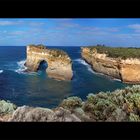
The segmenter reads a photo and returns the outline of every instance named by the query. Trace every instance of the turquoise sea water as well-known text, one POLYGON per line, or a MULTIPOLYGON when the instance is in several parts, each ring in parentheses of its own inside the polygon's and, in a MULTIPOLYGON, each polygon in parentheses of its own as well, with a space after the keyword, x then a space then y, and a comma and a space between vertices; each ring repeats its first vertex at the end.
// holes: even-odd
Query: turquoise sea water
POLYGON ((114 80, 106 76, 99 74, 95 73, 91 68, 85 61, 81 59, 80 48, 81 47, 51 47, 54 48, 58 48, 62 49, 68 53, 71 58, 73 62, 73 68, 74 76, 72 80, 73 81, 59 81, 49 78, 48 77, 46 73, 42 70, 40 70, 36 73, 24 73, 23 70, 25 69, 24 64, 26 57, 26 47, 24 46, 0 46, 0 99, 9 100, 14 103, 18 105, 18 106, 23 105, 38 106, 52 108, 57 106, 63 99, 68 97, 71 96, 78 96, 82 98, 82 99, 86 99, 86 96, 90 93, 95 93, 95 94, 101 91, 112 91, 118 88, 124 88, 128 84, 124 84, 117 80, 114 80))

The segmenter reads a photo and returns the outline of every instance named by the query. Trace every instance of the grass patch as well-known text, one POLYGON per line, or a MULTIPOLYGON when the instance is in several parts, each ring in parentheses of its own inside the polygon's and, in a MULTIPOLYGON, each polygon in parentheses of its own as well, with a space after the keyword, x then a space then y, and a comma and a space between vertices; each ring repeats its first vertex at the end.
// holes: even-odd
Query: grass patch
POLYGON ((65 51, 58 49, 52 48, 54 49, 49 49, 51 50, 50 53, 52 55, 55 57, 57 57, 62 56, 60 57, 64 56, 68 56, 68 55, 65 51))
POLYGON ((117 58, 127 59, 128 58, 140 58, 140 48, 134 48, 130 47, 126 48, 120 47, 111 47, 99 45, 95 46, 88 46, 88 47, 92 53, 95 49, 96 49, 98 53, 103 53, 107 54, 108 57, 117 58))

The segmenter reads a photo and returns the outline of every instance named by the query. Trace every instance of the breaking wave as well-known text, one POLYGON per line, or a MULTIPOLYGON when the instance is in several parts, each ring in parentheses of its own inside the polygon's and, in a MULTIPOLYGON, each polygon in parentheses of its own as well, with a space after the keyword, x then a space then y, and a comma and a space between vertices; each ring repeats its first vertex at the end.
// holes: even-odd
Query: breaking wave
POLYGON ((16 72, 19 73, 25 73, 25 70, 27 70, 27 67, 23 64, 25 64, 26 60, 23 60, 18 62, 17 61, 18 69, 14 71, 16 72))
POLYGON ((121 80, 119 79, 113 78, 114 81, 118 81, 121 82, 121 80))
POLYGON ((86 66, 88 66, 88 65, 83 59, 79 58, 80 59, 75 59, 74 61, 82 64, 86 66))
POLYGON ((110 79, 110 80, 119 81, 120 83, 121 80, 120 79, 112 78, 111 77, 104 74, 103 73, 95 72, 92 68, 87 62, 82 59, 78 58, 80 59, 76 59, 73 61, 75 61, 86 66, 88 71, 94 74, 104 76, 110 79))
POLYGON ((73 61, 75 61, 86 66, 88 71, 93 72, 91 73, 95 73, 92 69, 90 65, 85 61, 84 60, 79 58, 80 59, 76 59, 73 61))
POLYGON ((22 60, 18 62, 17 61, 18 68, 14 71, 20 74, 24 74, 33 75, 39 74, 40 73, 34 72, 27 72, 26 69, 27 71, 27 67, 25 65, 26 60, 22 60))
POLYGON ((3 70, 0 70, 0 73, 3 73, 3 70))

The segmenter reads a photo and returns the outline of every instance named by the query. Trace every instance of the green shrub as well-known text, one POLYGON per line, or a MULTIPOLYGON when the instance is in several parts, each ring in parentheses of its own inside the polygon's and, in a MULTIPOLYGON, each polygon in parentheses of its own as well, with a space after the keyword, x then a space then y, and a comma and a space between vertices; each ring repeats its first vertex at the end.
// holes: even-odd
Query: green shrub
POLYGON ((46 46, 42 44, 37 45, 31 44, 27 46, 29 46, 36 47, 42 49, 46 49, 46 46))
POLYGON ((17 108, 16 105, 15 106, 12 102, 11 104, 8 100, 7 102, 3 100, 1 100, 0 103, 0 115, 5 114, 11 113, 17 108))
POLYGON ((130 86, 120 90, 118 89, 112 92, 101 92, 97 94, 93 94, 91 93, 87 96, 87 100, 86 100, 83 108, 85 112, 90 113, 91 118, 93 115, 94 117, 97 121, 103 121, 107 120, 114 121, 128 121, 136 120, 136 121, 140 120, 139 116, 140 114, 140 85, 133 85, 135 86, 130 86))
POLYGON ((37 45, 37 47, 41 49, 46 49, 46 46, 45 46, 41 44, 37 45))
POLYGON ((120 47, 110 47, 99 45, 95 46, 88 46, 88 49, 89 47, 91 53, 96 49, 98 53, 103 53, 107 54, 108 57, 117 58, 127 59, 128 58, 140 58, 140 48, 134 48, 130 47, 126 48, 120 47))
POLYGON ((83 106, 82 105, 82 100, 80 98, 76 97, 70 97, 68 98, 63 100, 61 104, 60 105, 60 106, 65 108, 66 109, 73 109, 79 107, 83 106))
POLYGON ((68 56, 68 55, 65 51, 58 49, 51 49, 50 53, 55 57, 64 56, 68 56))
POLYGON ((131 113, 130 112, 129 121, 140 121, 140 117, 138 115, 131 113))

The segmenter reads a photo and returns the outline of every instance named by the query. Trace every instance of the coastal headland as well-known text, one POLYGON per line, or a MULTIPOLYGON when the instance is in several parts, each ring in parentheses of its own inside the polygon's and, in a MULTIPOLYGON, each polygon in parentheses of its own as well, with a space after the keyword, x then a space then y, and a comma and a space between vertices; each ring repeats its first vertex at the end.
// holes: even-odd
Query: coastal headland
POLYGON ((81 50, 81 54, 83 59, 92 66, 92 69, 97 72, 102 73, 106 75, 110 76, 114 78, 120 79, 122 82, 132 84, 139 84, 140 82, 140 49, 138 48, 117 48, 101 46, 92 46, 94 47, 88 46, 90 47, 82 47, 81 50))

